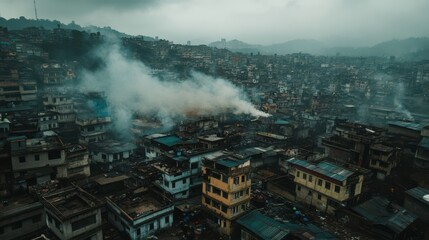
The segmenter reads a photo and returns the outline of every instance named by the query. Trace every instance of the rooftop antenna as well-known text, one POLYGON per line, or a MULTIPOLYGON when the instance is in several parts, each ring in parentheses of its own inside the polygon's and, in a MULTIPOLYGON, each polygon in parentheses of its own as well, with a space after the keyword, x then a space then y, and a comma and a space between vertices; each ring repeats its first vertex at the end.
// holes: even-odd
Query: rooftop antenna
POLYGON ((34 3, 35 16, 36 20, 38 20, 37 11, 36 4, 36 0, 33 1, 34 3))

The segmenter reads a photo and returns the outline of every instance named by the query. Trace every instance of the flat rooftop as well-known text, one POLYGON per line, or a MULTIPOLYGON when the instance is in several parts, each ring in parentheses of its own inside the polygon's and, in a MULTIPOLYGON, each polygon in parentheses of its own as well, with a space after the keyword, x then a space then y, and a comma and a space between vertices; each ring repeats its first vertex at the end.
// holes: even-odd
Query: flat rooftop
POLYGON ((106 153, 119 153, 133 150, 137 148, 136 144, 126 142, 122 142, 114 140, 106 140, 104 141, 90 143, 89 147, 91 151, 94 151, 106 153))
POLYGON ((121 175, 109 177, 107 175, 107 177, 103 175, 99 175, 93 180, 100 185, 106 185, 117 182, 123 181, 127 179, 129 179, 129 177, 125 175, 121 175))
POLYGON ((88 193, 79 188, 75 187, 68 187, 68 188, 60 190, 51 194, 42 197, 45 207, 50 210, 55 214, 61 219, 63 220, 85 212, 97 207, 100 207, 101 202, 97 199, 88 193))
POLYGON ((200 140, 211 142, 214 142, 224 140, 224 138, 222 137, 217 137, 219 136, 212 134, 214 135, 201 136, 197 138, 200 140))
POLYGON ((152 190, 145 187, 141 187, 129 192, 124 193, 111 196, 107 198, 116 205, 122 210, 130 217, 134 219, 147 215, 160 210, 170 205, 171 201, 162 197, 160 192, 156 192, 152 190))
POLYGON ((380 151, 385 152, 392 152, 394 149, 391 147, 381 144, 375 144, 371 146, 371 149, 380 151))

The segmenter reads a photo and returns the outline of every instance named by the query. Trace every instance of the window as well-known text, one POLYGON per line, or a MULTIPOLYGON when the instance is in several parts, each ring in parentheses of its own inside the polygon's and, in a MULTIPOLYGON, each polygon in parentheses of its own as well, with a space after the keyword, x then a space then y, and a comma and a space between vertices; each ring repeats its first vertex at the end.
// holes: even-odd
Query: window
POLYGON ((71 168, 73 169, 68 169, 68 174, 73 174, 77 173, 82 172, 84 171, 84 167, 82 166, 83 167, 71 168))
POLYGON ((183 184, 186 184, 186 181, 188 180, 184 179, 182 181, 183 184))
POLYGON ((222 180, 224 183, 228 183, 228 179, 226 175, 222 175, 221 178, 222 176, 222 180))
POLYGON ((241 178, 241 181, 244 182, 245 182, 245 176, 244 174, 241 178))
POLYGON ((197 169, 198 167, 198 162, 193 163, 191 165, 191 169, 197 169))
POLYGON ((334 191, 338 193, 340 192, 340 186, 336 185, 335 184, 335 188, 334 191))
POLYGON ((322 198, 321 194, 318 194, 318 200, 321 200, 322 198))
POLYGON ((312 182, 312 175, 309 175, 308 181, 311 182, 312 182))
POLYGON ((312 196, 312 191, 309 190, 308 195, 311 196, 312 196))
POLYGON ((32 223, 36 223, 41 221, 41 214, 39 214, 37 215, 32 217, 32 223))
POLYGON ((141 229, 139 227, 136 232, 137 235, 140 235, 141 233, 141 229))
POLYGON ((251 188, 247 188, 246 191, 246 195, 249 195, 250 189, 251 188))
POLYGON ((221 190, 215 187, 213 187, 213 193, 217 195, 221 195, 221 190))
POLYGON ((303 179, 306 180, 307 176, 307 174, 305 173, 303 173, 303 179))
POLYGON ((234 177, 234 180, 233 181, 235 185, 238 185, 239 183, 239 177, 234 177))
POLYGON ((20 158, 19 156, 19 162, 22 163, 26 162, 25 156, 21 156, 20 158))
POLYGON ((221 208, 222 212, 227 213, 227 207, 224 205, 222 205, 222 210, 221 208))
POLYGON ((325 188, 329 190, 331 186, 330 182, 326 181, 325 184, 325 188))
POLYGON ((301 186, 297 186, 297 191, 301 191, 301 186))
POLYGON ((172 182, 172 188, 175 188, 175 184, 176 186, 175 182, 172 182))
POLYGON ((72 231, 75 231, 88 226, 92 224, 96 223, 96 217, 95 215, 91 215, 91 216, 86 217, 82 219, 76 221, 72 223, 72 231))
POLYGON ((104 160, 108 159, 107 158, 106 154, 102 154, 102 159, 104 160))
POLYGON ((164 180, 164 185, 167 187, 169 187, 169 182, 166 180, 164 180))
POLYGON ((169 217, 168 215, 166 218, 165 216, 165 223, 169 223, 170 218, 169 217))
POLYGON ((222 191, 222 194, 223 198, 228 199, 228 193, 224 191, 222 191))
POLYGON ((14 230, 18 229, 22 227, 22 222, 20 221, 16 221, 18 222, 14 222, 11 226, 12 229, 14 230))
POLYGON ((297 171, 297 175, 295 176, 300 177, 300 173, 301 172, 297 171))
POLYGON ((40 160, 40 156, 38 155, 34 155, 34 159, 35 161, 39 161, 40 160))
POLYGON ((237 193, 234 193, 234 199, 238 199, 240 196, 239 197, 239 192, 235 192, 237 193))
POLYGON ((61 151, 59 150, 51 150, 53 151, 49 151, 48 154, 48 159, 51 160, 56 159, 60 159, 61 157, 61 151))
POLYGON ((320 179, 318 179, 318 185, 321 186, 322 186, 322 182, 324 182, 320 179))
POLYGON ((154 228, 154 223, 152 223, 154 222, 150 223, 149 228, 149 230, 153 230, 154 228))

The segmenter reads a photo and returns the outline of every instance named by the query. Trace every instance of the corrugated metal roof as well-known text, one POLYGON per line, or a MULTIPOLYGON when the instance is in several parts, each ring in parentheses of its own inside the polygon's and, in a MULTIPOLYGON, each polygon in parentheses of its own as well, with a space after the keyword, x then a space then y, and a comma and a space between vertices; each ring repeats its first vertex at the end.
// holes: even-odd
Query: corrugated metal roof
POLYGON ((281 240, 285 238, 289 233, 289 231, 286 225, 271 218, 266 216, 255 210, 246 215, 242 217, 237 221, 240 225, 244 227, 260 238, 266 240, 281 240))
POLYGON ((411 189, 410 189, 406 191, 406 195, 407 194, 412 197, 420 201, 428 206, 429 206, 429 202, 422 198, 424 197, 422 196, 429 195, 429 189, 428 189, 421 187, 416 187, 411 189))
POLYGON ((293 158, 289 160, 288 161, 288 162, 305 168, 319 173, 330 178, 336 179, 337 180, 342 181, 346 180, 349 176, 353 175, 354 172, 351 171, 335 164, 330 162, 325 161, 315 165, 303 160, 293 158))
POLYGON ((180 137, 179 137, 175 135, 168 135, 170 136, 158 137, 160 138, 155 138, 154 141, 167 146, 170 147, 171 147, 183 141, 182 140, 180 137))
POLYGON ((383 225, 396 233, 400 233, 416 220, 417 216, 410 212, 407 212, 404 208, 400 206, 392 203, 390 208, 389 205, 389 200, 383 197, 375 197, 353 208, 353 210, 371 222, 372 224, 383 225))
POLYGON ((216 161, 216 164, 218 164, 229 168, 234 167, 236 167, 244 163, 246 161, 244 160, 235 160, 227 158, 226 158, 224 159, 223 159, 216 161))
POLYGON ((421 141, 419 142, 418 146, 421 147, 425 148, 429 148, 429 137, 423 137, 421 141))
POLYGON ((417 131, 419 131, 427 124, 413 122, 395 121, 392 121, 388 122, 388 125, 392 125, 401 127, 417 131))

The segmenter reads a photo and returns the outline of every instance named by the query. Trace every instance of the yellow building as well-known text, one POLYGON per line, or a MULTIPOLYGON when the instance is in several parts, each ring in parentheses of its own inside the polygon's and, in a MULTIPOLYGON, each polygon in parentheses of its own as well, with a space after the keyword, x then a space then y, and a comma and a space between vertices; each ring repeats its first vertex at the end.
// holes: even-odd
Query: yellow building
POLYGON ((232 235, 232 226, 236 219, 245 213, 249 207, 251 186, 250 171, 251 169, 249 160, 238 160, 231 158, 218 158, 216 159, 204 159, 202 170, 203 175, 202 198, 202 206, 204 211, 211 222, 216 225, 220 233, 226 235, 232 235))
POLYGON ((333 213, 339 206, 349 206, 355 202, 361 193, 363 180, 363 175, 358 171, 354 171, 333 163, 326 161, 321 162, 315 165, 303 160, 293 158, 287 161, 290 167, 290 172, 294 177, 294 181, 296 185, 296 199, 297 201, 311 205, 322 211, 329 213, 333 213))

